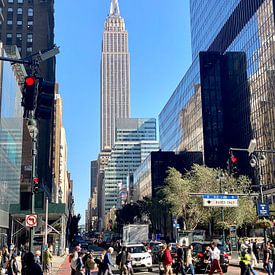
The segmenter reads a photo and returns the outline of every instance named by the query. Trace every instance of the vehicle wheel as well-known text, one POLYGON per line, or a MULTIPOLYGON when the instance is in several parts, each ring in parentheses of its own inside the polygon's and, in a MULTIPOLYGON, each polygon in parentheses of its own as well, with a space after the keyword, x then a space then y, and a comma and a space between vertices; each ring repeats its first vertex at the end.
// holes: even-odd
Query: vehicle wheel
POLYGON ((152 268, 148 268, 148 272, 152 272, 154 270, 152 268))

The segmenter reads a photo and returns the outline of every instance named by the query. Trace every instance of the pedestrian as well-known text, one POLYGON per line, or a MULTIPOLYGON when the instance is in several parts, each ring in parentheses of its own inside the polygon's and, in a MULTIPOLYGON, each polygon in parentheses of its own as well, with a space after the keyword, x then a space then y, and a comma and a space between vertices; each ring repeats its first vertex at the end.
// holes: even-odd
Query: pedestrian
POLYGON ((271 245, 271 253, 272 267, 272 274, 275 275, 275 247, 273 243, 271 245))
POLYGON ((248 253, 250 256, 250 271, 253 275, 257 275, 257 273, 254 269, 254 268, 257 264, 258 263, 255 255, 252 248, 250 246, 248 249, 248 253))
POLYGON ((43 255, 43 268, 44 272, 48 275, 49 274, 51 274, 52 266, 52 254, 49 248, 50 247, 46 247, 44 252, 43 255))
POLYGON ((212 275, 216 271, 220 273, 220 275, 224 275, 223 274, 220 264, 220 251, 217 246, 217 244, 216 242, 212 242, 211 244, 210 251, 209 249, 211 256, 211 267, 209 273, 209 275, 212 275))
POLYGON ((176 246, 177 261, 176 264, 176 274, 181 273, 183 275, 187 274, 185 272, 185 265, 184 267, 185 260, 184 262, 185 257, 183 248, 181 247, 179 243, 177 243, 176 246))
POLYGON ((256 238, 253 242, 252 247, 253 252, 257 260, 258 263, 259 261, 259 246, 258 241, 256 238))
POLYGON ((102 275, 103 273, 103 260, 105 255, 105 251, 101 254, 100 258, 95 258, 95 260, 94 260, 97 265, 98 271, 97 275, 102 275))
POLYGON ((16 275, 20 273, 19 268, 19 267, 15 253, 13 256, 12 254, 11 263, 11 268, 13 273, 11 274, 16 275))
POLYGON ((241 275, 248 275, 250 274, 251 266, 251 257, 249 253, 248 252, 248 248, 243 248, 240 254, 240 261, 239 265, 241 270, 241 275))
POLYGON ((4 245, 2 249, 1 267, 3 269, 1 270, 4 275, 7 270, 7 265, 9 264, 9 260, 10 256, 8 250, 8 246, 6 245, 4 245))
POLYGON ((71 259, 71 275, 79 275, 84 273, 82 272, 84 267, 83 262, 81 251, 81 247, 79 246, 80 245, 76 246, 71 259))
MULTIPOLYGON (((119 265, 120 275, 125 274, 123 275, 127 275, 127 265, 126 267, 127 260, 126 247, 124 247, 126 246, 122 247, 121 252, 119 254, 120 258, 119 265)), ((116 263, 117 265, 117 262, 116 263)))
POLYGON ((115 266, 112 261, 112 257, 111 255, 114 251, 115 250, 111 247, 109 247, 106 254, 105 253, 104 258, 102 264, 102 271, 103 275, 112 275, 113 273, 112 274, 112 269, 113 268, 110 268, 115 266))
POLYGON ((92 255, 92 254, 89 253, 86 260, 84 265, 85 267, 85 275, 91 275, 91 271, 97 268, 97 264, 96 264, 92 255))
POLYGON ((34 254, 31 252, 27 252, 24 256, 24 266, 22 268, 22 275, 43 275, 43 272, 41 268, 37 263, 36 265, 34 258, 34 254))
POLYGON ((189 270, 191 274, 194 275, 195 275, 195 272, 193 262, 192 251, 193 253, 193 246, 191 245, 189 245, 186 253, 186 268, 187 274, 189 270))
POLYGON ((35 263, 39 264, 41 267, 41 251, 40 250, 36 250, 35 255, 35 263))
POLYGON ((134 273, 132 265, 132 259, 131 254, 129 250, 129 247, 126 251, 126 264, 128 272, 128 274, 133 275, 134 273))
POLYGON ((268 275, 271 275, 271 266, 270 261, 271 263, 271 255, 270 244, 268 243, 266 244, 264 244, 263 247, 264 248, 263 251, 263 266, 268 275))
POLYGON ((166 275, 170 274, 171 275, 173 274, 172 268, 172 264, 173 260, 171 255, 171 251, 170 250, 171 246, 169 243, 168 245, 164 244, 162 247, 163 253, 162 258, 162 262, 164 269, 166 275))

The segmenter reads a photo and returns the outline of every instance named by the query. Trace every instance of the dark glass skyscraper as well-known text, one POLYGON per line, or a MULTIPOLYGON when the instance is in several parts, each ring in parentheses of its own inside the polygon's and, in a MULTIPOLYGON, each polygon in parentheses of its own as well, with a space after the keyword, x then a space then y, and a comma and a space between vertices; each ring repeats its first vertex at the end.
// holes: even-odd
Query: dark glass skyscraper
MULTIPOLYGON (((163 150, 189 151, 200 150, 204 152, 205 164, 215 166, 217 162, 224 166, 224 155, 229 147, 236 147, 247 148, 251 139, 256 137, 257 143, 257 149, 268 150, 274 150, 275 146, 275 46, 274 0, 210 0, 204 1, 190 0, 192 53, 193 63, 164 108, 160 115, 160 145, 163 150)), ((275 184, 275 166, 274 155, 268 153, 266 162, 261 163, 261 181, 270 188, 275 184)), ((240 160, 241 172, 249 172, 247 155, 240 154, 240 160)))

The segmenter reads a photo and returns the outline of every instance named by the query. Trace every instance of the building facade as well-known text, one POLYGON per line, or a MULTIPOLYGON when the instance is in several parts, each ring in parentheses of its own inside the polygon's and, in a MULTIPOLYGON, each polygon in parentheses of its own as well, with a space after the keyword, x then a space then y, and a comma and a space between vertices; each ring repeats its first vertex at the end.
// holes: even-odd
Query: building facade
MULTIPOLYGON (((160 114, 160 146, 162 150, 187 151, 197 150, 202 152, 204 164, 209 166, 226 168, 226 161, 229 147, 247 148, 251 139, 256 137, 258 150, 274 150, 275 146, 274 117, 275 100, 273 87, 274 49, 273 37, 275 33, 274 16, 274 2, 270 0, 264 0, 208 1, 204 3, 192 0, 190 1, 193 63, 160 114)), ((274 155, 267 153, 265 162, 261 163, 261 181, 270 189, 274 184, 274 155)), ((247 154, 243 153, 236 153, 239 160, 238 164, 240 173, 252 175, 247 154)))
MULTIPOLYGON (((21 91, 17 81, 16 71, 14 70, 14 66, 11 66, 10 63, 0 62, 0 77, 1 81, 0 94, 0 246, 7 243, 8 232, 9 228, 9 205, 15 203, 19 203, 20 199, 21 166, 23 137, 23 113, 21 105, 21 91)), ((1 44, 0 48, 1 56, 6 56, 5 52, 1 44)))
POLYGON ((100 151, 110 150, 115 141, 116 120, 119 118, 130 118, 130 56, 128 48, 128 34, 125 27, 124 19, 121 17, 119 9, 118 0, 112 0, 109 15, 105 22, 102 45, 101 64, 101 80, 100 123, 101 127, 100 140, 100 151))
POLYGON ((140 165, 151 152, 159 149, 159 145, 156 139, 156 119, 118 119, 117 121, 116 140, 112 150, 108 164, 104 172, 104 193, 103 191, 104 199, 104 213, 106 214, 113 206, 118 207, 119 198, 119 191, 125 190, 129 190, 127 183, 127 177, 134 172, 136 168, 140 165))
MULTIPOLYGON (((248 83, 248 94, 249 100, 247 110, 242 113, 245 131, 242 131, 243 139, 246 139, 246 149, 251 138, 257 139, 257 149, 262 150, 274 150, 275 146, 275 114, 274 116, 275 104, 274 75, 275 56, 274 39, 275 32, 274 11, 275 0, 260 0, 210 1, 210 3, 200 5, 194 0, 190 0, 191 22, 191 30, 193 57, 197 55, 199 51, 216 51, 223 54, 227 52, 243 52, 246 57, 246 79, 240 80, 236 88, 243 89, 239 87, 248 83)), ((274 154, 266 154, 266 161, 261 163, 261 181, 269 189, 275 185, 275 169, 274 154)))

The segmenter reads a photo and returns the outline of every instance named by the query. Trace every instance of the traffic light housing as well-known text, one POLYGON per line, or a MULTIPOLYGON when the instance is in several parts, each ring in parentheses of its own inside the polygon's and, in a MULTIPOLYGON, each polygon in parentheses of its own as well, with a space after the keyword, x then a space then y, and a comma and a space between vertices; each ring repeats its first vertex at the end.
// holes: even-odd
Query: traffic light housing
POLYGON ((229 161, 229 170, 230 174, 236 174, 238 171, 238 166, 237 168, 238 162, 238 160, 236 156, 234 156, 233 152, 230 152, 229 161))
POLYGON ((24 107, 25 112, 28 111, 32 111, 34 110, 36 106, 37 84, 37 78, 34 76, 27 76, 24 81, 23 90, 22 106, 24 107))
POLYGON ((46 81, 40 78, 38 87, 37 104, 35 114, 36 119, 37 118, 44 119, 51 119, 52 112, 53 108, 54 99, 55 91, 55 83, 53 82, 46 81))
POLYGON ((33 180, 33 191, 34 193, 38 193, 39 189, 39 179, 36 177, 34 177, 33 180))

